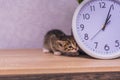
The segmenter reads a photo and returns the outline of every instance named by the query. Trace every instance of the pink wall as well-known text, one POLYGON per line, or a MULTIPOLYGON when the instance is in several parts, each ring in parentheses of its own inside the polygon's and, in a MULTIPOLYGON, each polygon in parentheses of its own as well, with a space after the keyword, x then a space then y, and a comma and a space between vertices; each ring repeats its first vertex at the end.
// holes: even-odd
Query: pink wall
POLYGON ((0 49, 4 49, 25 48, 42 48, 42 46, 43 38, 46 32, 51 29, 61 29, 68 34, 70 34, 72 21, 72 18, 74 11, 78 5, 76 1, 77 0, 0 0, 0 49))

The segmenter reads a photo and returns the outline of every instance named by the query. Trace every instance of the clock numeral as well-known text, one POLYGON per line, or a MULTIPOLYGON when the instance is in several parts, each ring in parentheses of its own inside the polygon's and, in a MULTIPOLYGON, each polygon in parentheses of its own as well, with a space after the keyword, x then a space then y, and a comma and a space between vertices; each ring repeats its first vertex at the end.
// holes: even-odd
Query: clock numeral
POLYGON ((84 34, 84 39, 87 40, 89 39, 89 37, 87 33, 84 34))
POLYGON ((105 52, 106 51, 109 51, 110 49, 110 47, 106 44, 104 47, 105 52))
POLYGON ((99 2, 100 8, 106 8, 106 3, 104 2, 99 2))
POLYGON ((119 40, 116 40, 115 43, 115 47, 119 47, 120 45, 119 40))
POLYGON ((83 14, 83 19, 85 20, 89 20, 90 18, 90 14, 86 13, 87 14, 83 14))
POLYGON ((82 24, 80 26, 82 32, 84 29, 84 25, 82 24))
POLYGON ((95 11, 95 6, 93 5, 94 6, 90 6, 90 10, 93 11, 95 11))
POLYGON ((94 42, 95 46, 95 50, 98 46, 98 42, 94 42))

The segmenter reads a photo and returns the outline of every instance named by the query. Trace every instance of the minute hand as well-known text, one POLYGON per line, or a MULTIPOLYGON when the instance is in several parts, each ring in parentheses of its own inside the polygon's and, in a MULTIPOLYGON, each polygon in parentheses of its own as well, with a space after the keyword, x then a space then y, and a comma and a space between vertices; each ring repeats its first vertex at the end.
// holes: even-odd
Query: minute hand
POLYGON ((107 17, 104 24, 102 28, 103 32, 105 30, 106 26, 107 25, 109 20, 111 16, 110 11, 111 13, 111 5, 110 8, 108 12, 107 17))

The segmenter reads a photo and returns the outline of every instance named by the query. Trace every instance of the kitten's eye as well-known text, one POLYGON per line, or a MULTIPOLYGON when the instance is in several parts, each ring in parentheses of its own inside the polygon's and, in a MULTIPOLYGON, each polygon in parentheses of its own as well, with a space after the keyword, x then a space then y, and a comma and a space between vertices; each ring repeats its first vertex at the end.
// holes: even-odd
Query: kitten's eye
POLYGON ((58 45, 62 47, 62 44, 58 43, 60 44, 58 45))
POLYGON ((69 48, 72 48, 72 46, 69 46, 69 48))

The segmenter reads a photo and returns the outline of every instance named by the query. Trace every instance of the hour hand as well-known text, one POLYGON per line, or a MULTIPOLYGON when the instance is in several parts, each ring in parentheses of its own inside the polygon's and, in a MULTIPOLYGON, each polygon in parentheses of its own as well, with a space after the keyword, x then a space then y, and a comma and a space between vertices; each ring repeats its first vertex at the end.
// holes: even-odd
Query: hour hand
POLYGON ((103 24, 102 30, 104 31, 107 25, 108 24, 112 21, 110 20, 111 16, 111 13, 107 18, 104 25, 103 24))
POLYGON ((112 6, 110 6, 107 16, 107 17, 104 24, 102 28, 103 32, 105 29, 107 24, 108 24, 110 17, 111 19, 111 14, 110 14, 112 6))

